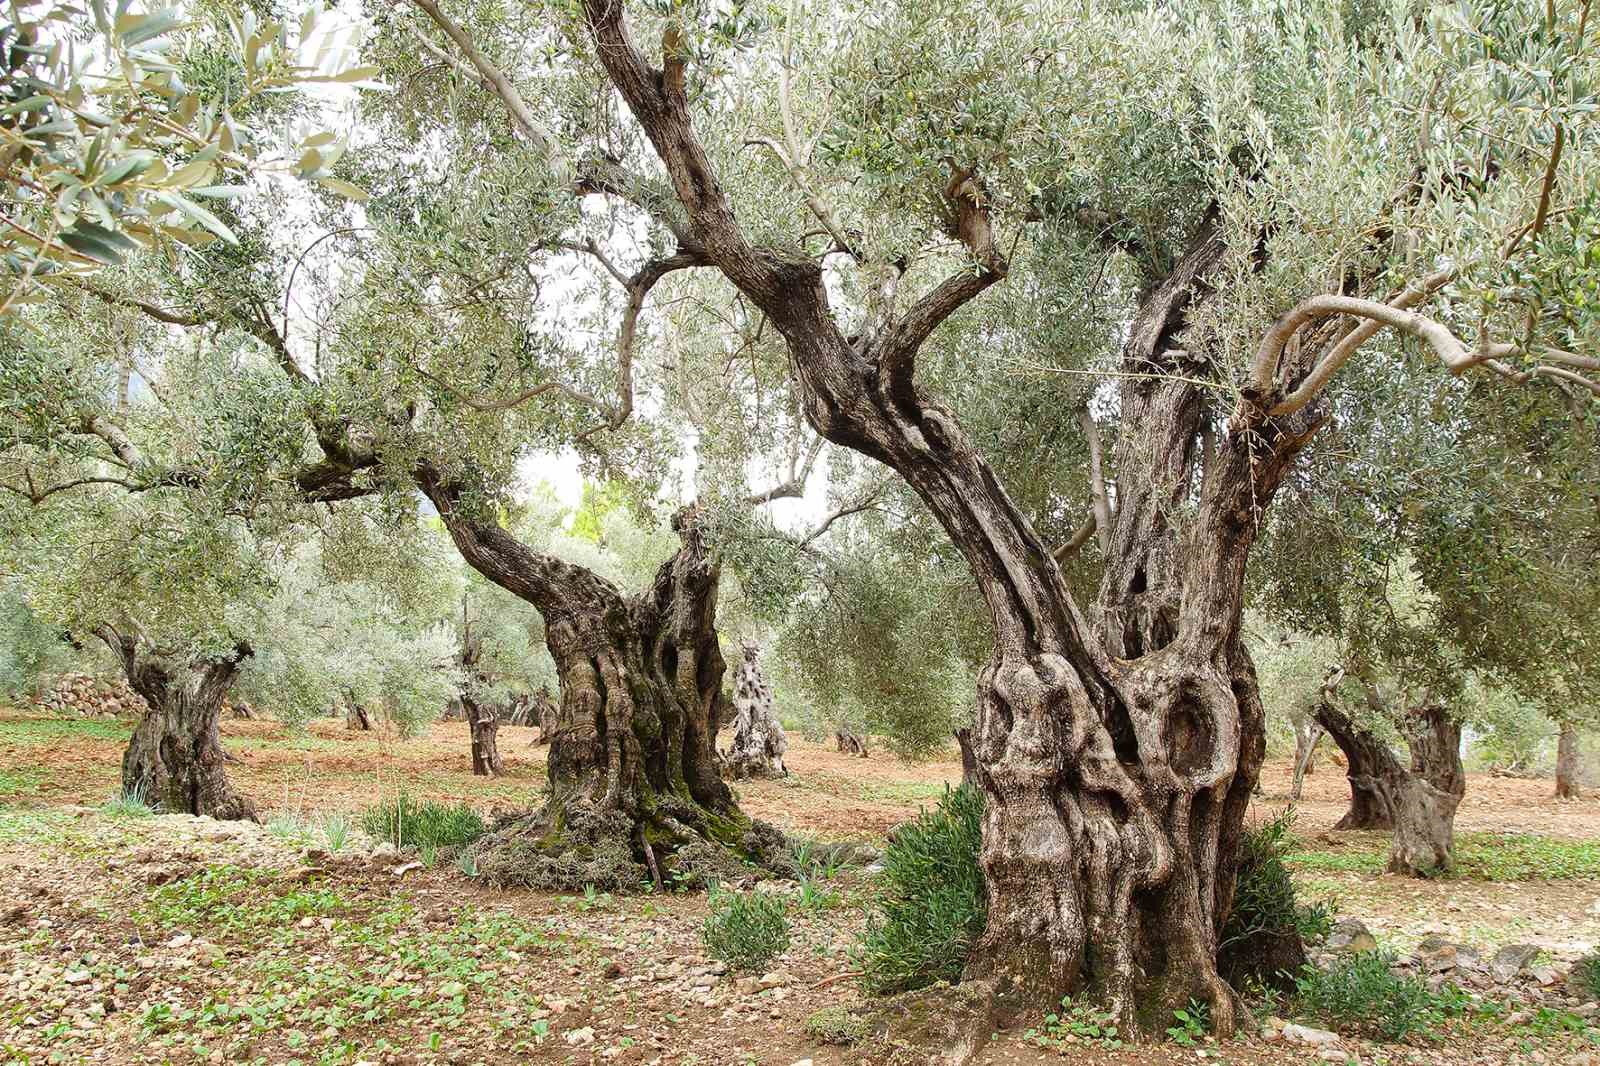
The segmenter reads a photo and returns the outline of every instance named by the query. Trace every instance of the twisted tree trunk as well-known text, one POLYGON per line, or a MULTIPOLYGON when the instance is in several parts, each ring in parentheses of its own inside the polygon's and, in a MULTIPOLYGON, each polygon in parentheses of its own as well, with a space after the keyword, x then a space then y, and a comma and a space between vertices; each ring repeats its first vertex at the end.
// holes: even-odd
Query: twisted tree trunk
MULTIPOLYGON (((1319 707, 1317 718, 1348 758, 1353 806, 1335 829, 1388 828, 1393 831, 1388 871, 1422 877, 1448 868, 1453 860, 1453 818, 1465 791, 1465 775, 1460 756, 1461 725, 1447 710, 1428 699, 1405 712, 1400 723, 1412 755, 1409 767, 1400 761, 1384 739, 1326 701, 1319 707)), ((1365 688, 1368 701, 1379 713, 1384 711, 1382 700, 1369 684, 1365 688)))
POLYGON ((856 755, 862 758, 869 758, 869 751, 865 736, 840 727, 835 729, 836 750, 841 753, 856 755))
POLYGON ((1316 710, 1316 721, 1323 728, 1345 756, 1351 793, 1350 808, 1333 828, 1337 830, 1392 830, 1395 824, 1396 782, 1406 772, 1387 742, 1370 730, 1361 728, 1346 714, 1324 700, 1316 710))
POLYGON ((1580 798, 1581 792, 1580 782, 1581 758, 1579 739, 1576 727, 1571 722, 1562 722, 1560 726, 1555 773, 1556 798, 1575 799, 1580 798))
POLYGON ((168 812, 203 815, 222 820, 257 820, 254 805, 234 791, 225 770, 226 758, 220 743, 219 724, 224 698, 252 648, 241 642, 224 658, 185 661, 166 656, 148 647, 138 635, 103 625, 97 632, 119 659, 129 684, 149 706, 131 736, 122 764, 122 792, 168 812))
POLYGON ((557 667, 561 700, 548 758, 549 799, 543 808, 484 839, 479 866, 492 882, 544 888, 629 888, 647 879, 708 880, 730 875, 743 859, 766 865, 778 859, 785 845, 779 832, 742 814, 718 771, 714 738, 727 709, 721 687, 725 666, 714 625, 719 567, 708 553, 692 506, 673 518, 682 547, 659 569, 651 588, 631 597, 592 571, 529 550, 493 521, 466 508, 461 488, 425 464, 416 475, 466 561, 488 578, 534 605, 544 617, 546 645, 557 667))
POLYGON ((459 702, 469 729, 473 775, 482 776, 497 776, 503 772, 503 762, 497 748, 499 721, 496 709, 478 699, 479 690, 489 683, 489 677, 478 668, 482 652, 481 634, 477 633, 470 622, 464 622, 459 660, 467 679, 467 684, 459 696, 459 702))
POLYGON ((1396 793, 1394 832, 1387 871, 1412 876, 1427 876, 1449 869, 1453 861, 1453 819, 1465 792, 1465 775, 1460 754, 1461 723, 1440 706, 1430 703, 1412 710, 1406 718, 1405 729, 1412 756, 1410 772, 1401 777, 1396 793))
POLYGON ((1296 736, 1296 749, 1290 795, 1290 802, 1298 802, 1302 794, 1304 777, 1314 772, 1316 748, 1327 731, 1311 716, 1302 715, 1296 718, 1294 725, 1296 736))
POLYGON ((722 762, 732 778, 788 776, 783 756, 787 749, 786 735, 773 710, 772 696, 758 665, 759 646, 746 641, 742 646, 742 661, 735 670, 733 703, 735 711, 733 741, 722 762))
MULTIPOLYGON (((949 234, 962 242, 972 259, 897 315, 869 321, 861 337, 845 337, 837 322, 818 262, 793 252, 750 244, 692 126, 682 45, 670 34, 659 70, 634 45, 619 0, 584 0, 596 55, 662 161, 686 220, 676 232, 762 311, 784 339, 807 419, 822 436, 890 466, 914 489, 963 555, 990 610, 995 650, 980 675, 972 746, 986 799, 981 860, 990 899, 986 929, 968 958, 966 976, 984 981, 1000 1015, 1039 1010, 1072 993, 1099 1001, 1131 1032, 1158 1033, 1191 997, 1209 1003, 1215 1032, 1230 1036, 1238 1020, 1238 999, 1217 972, 1217 937, 1231 907, 1244 816, 1264 751, 1264 717, 1252 664, 1240 638, 1244 566, 1261 518, 1290 463, 1324 419, 1314 403, 1280 419, 1267 416, 1260 396, 1244 393, 1219 430, 1209 427, 1202 382, 1216 363, 1189 354, 1180 336, 1187 308, 1224 252, 1212 218, 1173 272, 1144 298, 1124 356, 1117 504, 1093 627, 1074 602, 1056 560, 947 408, 926 397, 914 380, 921 344, 943 321, 1006 274, 978 177, 955 167, 945 194, 949 234), (1203 427, 1217 440, 1206 461, 1197 456, 1203 427)), ((1317 356, 1322 337, 1307 337, 1285 372, 1303 375, 1317 356)))

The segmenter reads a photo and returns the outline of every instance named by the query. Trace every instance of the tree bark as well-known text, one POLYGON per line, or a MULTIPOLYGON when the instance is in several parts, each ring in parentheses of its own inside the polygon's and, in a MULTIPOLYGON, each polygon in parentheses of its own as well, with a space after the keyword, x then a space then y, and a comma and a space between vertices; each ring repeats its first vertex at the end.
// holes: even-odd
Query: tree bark
POLYGON ((869 752, 866 737, 839 726, 835 731, 836 747, 838 752, 856 755, 862 758, 869 758, 869 752))
POLYGON ((771 691, 765 681, 758 664, 759 646, 746 641, 742 646, 742 660, 735 671, 733 704, 735 712, 733 742, 722 761, 730 778, 788 776, 783 756, 787 749, 786 734, 774 713, 771 691))
POLYGON ((464 705, 466 709, 471 739, 472 769, 475 776, 497 776, 504 772, 503 761, 498 751, 497 740, 499 720, 493 708, 471 699, 464 699, 464 705))
MULTIPOLYGON (((1006 273, 977 176, 956 166, 945 192, 950 229, 972 258, 892 321, 851 339, 842 334, 817 262, 788 250, 751 246, 692 126, 681 46, 670 32, 659 70, 632 41, 619 0, 584 0, 597 59, 648 136, 672 183, 696 249, 753 303, 782 335, 807 419, 824 438, 890 466, 916 492, 962 554, 990 610, 995 650, 980 674, 973 746, 986 803, 981 861, 989 897, 987 926, 968 958, 966 976, 991 982, 1000 1018, 1050 1006, 1067 993, 1100 1002, 1128 1032, 1158 1033, 1191 997, 1207 1003, 1218 1036, 1233 1034, 1240 1002, 1217 971, 1217 937, 1231 907, 1244 816, 1265 749, 1264 717, 1254 670, 1240 638, 1244 566, 1260 520, 1294 457, 1326 418, 1314 403, 1285 418, 1269 418, 1254 396, 1244 394, 1222 425, 1202 479, 1194 471, 1209 390, 1194 384, 1217 371, 1210 359, 1190 356, 1180 337, 1187 308, 1224 251, 1212 216, 1171 275, 1144 295, 1125 353, 1115 513, 1093 628, 1075 603, 1051 553, 947 408, 925 396, 913 379, 918 349, 940 323, 1006 273)), ((1288 372, 1303 372, 1317 351, 1310 343, 1288 372)))
POLYGON ((1314 717, 1345 756, 1352 803, 1344 816, 1334 826, 1334 830, 1391 830, 1395 826, 1396 782, 1406 771, 1386 742, 1370 730, 1361 728, 1346 714, 1324 700, 1319 706, 1314 717))
POLYGON ((1465 792, 1466 779, 1461 757, 1461 724, 1444 707, 1429 703, 1412 710, 1406 718, 1405 729, 1412 756, 1410 773, 1402 779, 1395 808, 1395 827, 1387 869, 1391 872, 1425 877, 1449 869, 1453 862, 1453 818, 1465 792))
POLYGON ((462 647, 458 660, 469 682, 458 698, 469 729, 473 775, 482 776, 497 776, 503 772, 503 764, 497 745, 499 721, 496 709, 478 698, 479 689, 489 683, 489 678, 479 668, 482 651, 481 635, 474 630, 471 622, 463 622, 462 647))
POLYGON ((1290 794, 1290 802, 1297 802, 1301 799, 1304 777, 1313 773, 1316 747, 1326 732, 1316 721, 1314 717, 1300 717, 1294 723, 1296 738, 1296 750, 1290 794))
POLYGON ((346 714, 346 729, 361 731, 371 731, 372 723, 366 708, 362 705, 351 695, 347 694, 345 702, 346 714))
MULTIPOLYGON (((1387 871, 1424 877, 1449 868, 1453 860, 1453 818, 1465 791, 1465 775, 1460 755, 1461 725, 1448 711, 1429 699, 1405 712, 1400 723, 1412 755, 1409 767, 1401 762, 1383 739, 1325 701, 1316 717, 1348 757, 1353 806, 1335 829, 1390 828, 1393 832, 1387 871)), ((1382 711, 1382 701, 1370 684, 1366 687, 1367 701, 1382 711)))
POLYGON ((122 764, 122 791, 167 812, 209 816, 221 820, 258 820, 252 802, 235 792, 227 776, 219 729, 223 700, 252 648, 242 642, 221 659, 184 661, 160 654, 135 634, 104 626, 97 632, 118 657, 130 686, 144 699, 148 708, 132 734, 122 764))
POLYGON ((426 464, 417 471, 417 483, 434 504, 464 559, 483 575, 535 606, 544 618, 546 645, 557 667, 561 703, 548 757, 549 799, 543 808, 484 839, 479 866, 494 882, 544 888, 627 888, 655 875, 692 882, 727 873, 740 859, 765 864, 777 860, 785 845, 779 831, 743 815, 719 773, 713 739, 728 709, 721 687, 725 668, 714 623, 720 568, 706 549, 694 507, 685 508, 673 519, 682 547, 659 569, 650 588, 631 597, 592 571, 531 550, 463 502, 463 489, 426 464))
POLYGON ((1581 794, 1580 776, 1581 770, 1581 755, 1577 728, 1570 722, 1561 722, 1560 726, 1555 773, 1556 798, 1577 799, 1581 794))
POLYGON ((979 768, 972 742, 972 731, 968 726, 954 730, 954 735, 958 745, 962 767, 962 785, 967 786, 978 786, 979 768))

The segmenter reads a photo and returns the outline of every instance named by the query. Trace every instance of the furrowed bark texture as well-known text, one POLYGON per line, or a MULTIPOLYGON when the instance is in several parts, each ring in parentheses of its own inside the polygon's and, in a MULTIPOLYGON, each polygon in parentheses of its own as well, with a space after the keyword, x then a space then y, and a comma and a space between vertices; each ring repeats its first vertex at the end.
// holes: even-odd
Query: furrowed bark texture
POLYGON ((735 712, 733 742, 721 761, 729 776, 736 779, 751 777, 781 777, 789 774, 782 758, 787 749, 786 735, 774 712, 772 694, 758 665, 759 646, 746 641, 741 648, 742 660, 735 671, 733 703, 735 712))
POLYGON ((1573 724, 1563 722, 1560 727, 1555 774, 1555 789, 1557 798, 1578 799, 1581 794, 1580 778, 1581 768, 1581 755, 1577 729, 1573 724))
POLYGON ((1335 826, 1334 830, 1388 830, 1394 828, 1395 783, 1406 771, 1386 741, 1369 730, 1360 728, 1349 716, 1325 702, 1318 707, 1315 718, 1345 756, 1351 795, 1350 807, 1335 826))
MULTIPOLYGON (((1128 1027, 1156 1033, 1191 996, 1211 1004, 1214 1029, 1224 1036, 1235 1028, 1237 999, 1216 971, 1218 931, 1231 905, 1238 839, 1265 745, 1256 674, 1239 638, 1244 565, 1259 519, 1293 457, 1320 423, 1313 407, 1275 421, 1247 397, 1221 426, 1205 477, 1197 478, 1197 440, 1207 413, 1201 387, 1168 379, 1129 381, 1123 389, 1117 511, 1109 537, 1107 573, 1091 623, 1073 600, 1052 555, 948 410, 922 393, 913 380, 917 349, 941 321, 1005 274, 977 177, 958 169, 946 191, 951 231, 974 259, 884 326, 850 339, 837 327, 817 262, 749 244, 692 128, 677 37, 668 31, 660 70, 645 59, 629 36, 619 0, 585 0, 596 55, 656 149, 705 258, 761 310, 783 336, 807 419, 823 437, 889 465, 916 491, 963 555, 989 608, 995 636, 993 656, 981 673, 971 748, 987 802, 982 861, 989 892, 989 924, 968 960, 968 977, 993 980, 1002 1014, 1046 1008, 1067 993, 1099 999, 1128 1027)), ((1176 371, 1197 379, 1210 371, 1177 346, 1185 314, 1223 250, 1209 224, 1173 274, 1145 298, 1123 362, 1141 376, 1176 371)))
POLYGON ((1412 756, 1410 772, 1401 780, 1397 795, 1394 832, 1387 869, 1391 872, 1423 877, 1449 868, 1453 861, 1453 820, 1464 793, 1466 780, 1461 757, 1461 723, 1440 706, 1426 705, 1412 710, 1404 724, 1412 756))
POLYGON ((149 708, 135 728, 122 762, 122 791, 165 811, 207 816, 221 820, 258 820, 252 802, 235 792, 228 778, 219 733, 223 701, 251 649, 243 642, 222 659, 184 662, 161 656, 134 636, 103 626, 99 634, 118 657, 131 687, 144 699, 149 708))
MULTIPOLYGON (((459 702, 469 729, 473 775, 482 776, 497 776, 503 772, 503 763, 497 744, 499 721, 496 709, 480 700, 470 684, 468 689, 459 696, 459 702)), ((480 686, 488 683, 489 678, 478 669, 482 651, 481 635, 468 623, 464 628, 462 647, 459 657, 462 668, 471 680, 480 686)))
MULTIPOLYGON (((1382 738, 1325 702, 1316 717, 1347 757, 1353 806, 1335 829, 1393 829, 1388 871, 1421 877, 1447 868, 1452 864, 1454 815, 1465 792, 1465 775, 1460 755, 1461 725, 1447 710, 1428 702, 1407 711, 1401 724, 1411 752, 1410 766, 1404 765, 1382 738)), ((1369 690, 1369 701, 1378 698, 1369 690)))
POLYGON ((856 755, 862 758, 869 758, 869 750, 865 736, 842 728, 835 729, 836 750, 841 753, 856 755))
POLYGON ((631 888, 648 878, 710 879, 738 868, 737 858, 774 862, 784 847, 780 833, 743 815, 718 770, 713 738, 727 711, 721 685, 725 667, 714 625, 719 568, 707 551, 692 507, 673 519, 683 546, 659 570, 650 589, 631 597, 591 571, 530 550, 490 519, 478 517, 461 502, 461 490, 424 466, 416 480, 435 505, 462 556, 481 574, 534 605, 544 618, 546 645, 557 667, 560 700, 548 758, 549 799, 544 808, 486 838, 480 865, 492 881, 542 888, 631 888))

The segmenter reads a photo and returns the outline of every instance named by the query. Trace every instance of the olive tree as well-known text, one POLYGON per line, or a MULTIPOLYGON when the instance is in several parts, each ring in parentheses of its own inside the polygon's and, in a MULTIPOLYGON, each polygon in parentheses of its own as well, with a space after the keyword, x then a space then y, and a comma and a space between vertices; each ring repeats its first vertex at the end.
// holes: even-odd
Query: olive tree
MULTIPOLYGON (((1234 1029, 1237 999, 1216 971, 1217 934, 1231 903, 1238 845, 1264 742, 1256 675, 1240 636, 1245 569, 1264 514, 1299 457, 1331 420, 1343 368, 1421 360, 1588 396, 1593 313, 1574 297, 1593 283, 1593 265, 1578 250, 1596 221, 1580 197, 1593 155, 1579 124, 1595 74, 1579 12, 1553 12, 1530 31, 1520 12, 1468 5, 1344 10, 1341 5, 1136 7, 1035 4, 794 8, 773 33, 750 10, 706 4, 629 10, 618 0, 550 7, 550 22, 577 37, 573 62, 594 64, 625 107, 672 194, 661 228, 682 263, 714 269, 782 338, 806 417, 821 436, 887 466, 916 492, 965 559, 989 609, 995 649, 980 674, 973 746, 986 805, 983 856, 990 914, 966 968, 1020 1006, 1088 994, 1129 1026, 1152 1028, 1191 996, 1210 1004, 1218 1032, 1234 1029), (918 385, 919 354, 956 336, 974 354, 987 343, 979 297, 1005 282, 1033 227, 1075 233, 1078 256, 1113 243, 1126 340, 1117 366, 1116 492, 1095 493, 1106 563, 1091 610, 1078 606, 1047 543, 1009 494, 952 409, 918 385)), ((528 93, 427 0, 421 4, 522 127, 568 164, 631 147, 607 105, 571 133, 533 110, 528 93)))

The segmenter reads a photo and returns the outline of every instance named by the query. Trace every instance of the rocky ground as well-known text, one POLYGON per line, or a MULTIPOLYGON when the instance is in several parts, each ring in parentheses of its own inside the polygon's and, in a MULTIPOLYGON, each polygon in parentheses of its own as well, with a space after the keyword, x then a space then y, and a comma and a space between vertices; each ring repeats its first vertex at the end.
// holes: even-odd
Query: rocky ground
MULTIPOLYGON (((549 895, 484 888, 448 858, 401 852, 363 837, 348 818, 314 817, 313 801, 335 811, 364 774, 368 793, 413 779, 431 794, 469 792, 479 782, 436 775, 435 762, 465 757, 465 739, 443 731, 420 748, 366 759, 379 745, 318 732, 294 748, 259 722, 229 723, 227 743, 275 816, 263 827, 170 816, 138 817, 101 802, 115 776, 116 736, 71 734, 0 714, 0 1063, 517 1063, 815 1066, 928 1062, 927 1053, 870 1041, 852 1047, 824 1042, 865 1001, 848 974, 873 879, 858 869, 807 885, 765 881, 751 889, 784 894, 794 926, 790 949, 760 973, 737 973, 703 956, 700 932, 708 907, 704 895, 549 895), (339 787, 286 790, 287 804, 260 786, 277 767, 293 766, 339 787)), ((1594 998, 1568 977, 1573 963, 1600 942, 1600 862, 1583 839, 1468 834, 1470 861, 1457 881, 1418 882, 1372 874, 1384 842, 1374 834, 1328 834, 1313 822, 1294 861, 1303 895, 1332 898, 1349 919, 1316 956, 1326 966, 1373 941, 1396 952, 1395 968, 1445 992, 1451 1006, 1401 1043, 1302 1011, 1294 1002, 1256 1003, 1259 1026, 1238 1041, 1121 1049, 1074 1030, 1070 1016, 997 1035, 977 1051, 981 1065, 1214 1063, 1279 1066, 1295 1063, 1600 1065, 1594 998)), ((864 763, 800 741, 790 752, 791 779, 745 786, 746 805, 797 829, 830 835, 851 810, 903 817, 943 785, 940 768, 908 767, 880 752, 864 763)), ((498 781, 503 803, 538 786, 519 774, 498 781)), ((1530 797, 1528 822, 1548 816, 1530 797)))

